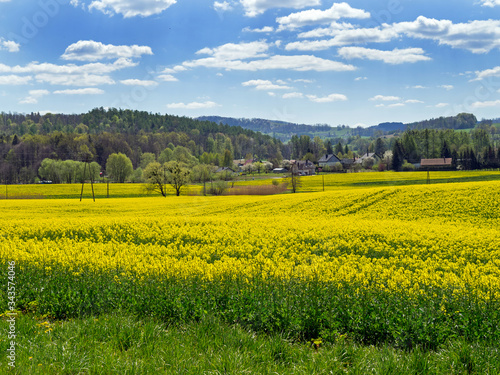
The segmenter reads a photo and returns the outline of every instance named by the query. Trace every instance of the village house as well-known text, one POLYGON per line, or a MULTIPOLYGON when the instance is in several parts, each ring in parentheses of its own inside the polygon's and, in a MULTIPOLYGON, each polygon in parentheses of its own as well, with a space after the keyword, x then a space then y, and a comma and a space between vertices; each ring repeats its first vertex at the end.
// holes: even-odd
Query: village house
POLYGON ((304 161, 296 161, 295 164, 297 168, 297 173, 300 175, 314 175, 315 173, 316 167, 314 163, 308 160, 304 161))
POLYGON ((319 159, 318 164, 320 168, 327 167, 333 167, 335 164, 340 163, 341 163, 341 161, 336 155, 332 154, 325 154, 319 159))
POLYGON ((375 153, 368 153, 368 152, 364 154, 356 159, 355 163, 358 164, 363 164, 363 162, 367 159, 371 158, 375 160, 375 163, 377 163, 381 161, 382 159, 383 158, 379 155, 375 153))

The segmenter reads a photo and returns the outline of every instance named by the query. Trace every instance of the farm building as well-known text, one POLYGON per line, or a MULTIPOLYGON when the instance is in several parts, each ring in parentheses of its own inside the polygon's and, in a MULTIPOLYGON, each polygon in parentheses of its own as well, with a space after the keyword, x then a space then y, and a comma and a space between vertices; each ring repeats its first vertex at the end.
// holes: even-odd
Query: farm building
POLYGON ((453 165, 452 158, 437 158, 433 159, 422 159, 420 165, 420 169, 423 170, 454 170, 453 165))

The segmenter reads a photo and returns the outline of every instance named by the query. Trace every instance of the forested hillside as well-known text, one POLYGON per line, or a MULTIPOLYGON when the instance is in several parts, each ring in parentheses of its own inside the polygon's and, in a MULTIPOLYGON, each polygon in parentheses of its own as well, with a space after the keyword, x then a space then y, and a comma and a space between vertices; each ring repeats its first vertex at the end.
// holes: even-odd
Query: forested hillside
MULTIPOLYGON (((84 114, 22 114, 0 113, 0 183, 31 183, 39 179, 51 179, 62 182, 76 182, 82 175, 80 163, 84 160, 92 162, 94 172, 106 171, 109 155, 120 153, 129 158, 137 180, 142 180, 142 170, 151 162, 183 161, 191 168, 197 165, 232 167, 235 159, 255 159, 269 162, 273 167, 283 166, 282 161, 289 159, 307 159, 316 162, 327 153, 334 153, 341 159, 353 159, 370 151, 385 157, 375 165, 368 163, 363 167, 385 169, 402 169, 405 162, 418 164, 421 158, 453 157, 455 166, 463 169, 498 168, 499 163, 500 127, 493 121, 483 121, 479 124, 473 115, 461 114, 452 118, 436 119, 413 124, 405 131, 377 131, 366 129, 353 129, 343 126, 331 129, 330 136, 321 137, 315 131, 325 130, 324 126, 312 127, 311 135, 288 133, 290 141, 285 143, 278 139, 243 127, 217 123, 210 121, 136 111, 98 108, 84 114), (391 153, 396 153, 401 163, 392 166, 391 153), (360 136, 363 131, 369 131, 371 136, 360 136), (447 129, 433 129, 441 123, 447 129)), ((279 124, 281 131, 308 130, 306 125, 295 126, 279 124)), ((398 127, 399 123, 384 123, 380 128, 391 129, 398 127)), ((265 119, 260 124, 265 127, 265 119)))

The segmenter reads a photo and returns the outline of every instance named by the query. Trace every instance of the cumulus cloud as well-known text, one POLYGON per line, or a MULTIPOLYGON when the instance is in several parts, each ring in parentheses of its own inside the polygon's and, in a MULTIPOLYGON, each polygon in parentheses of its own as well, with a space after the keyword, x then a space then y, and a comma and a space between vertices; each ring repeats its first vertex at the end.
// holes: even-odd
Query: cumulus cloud
POLYGON ((215 1, 213 5, 214 9, 218 12, 222 12, 231 11, 233 8, 231 4, 229 2, 225 1, 221 2, 219 1, 215 1))
POLYGON ((375 101, 397 101, 401 100, 401 98, 396 96, 391 96, 377 95, 373 97, 368 100, 375 101))
POLYGON ((477 20, 466 23, 454 23, 450 20, 440 20, 419 16, 416 20, 412 21, 389 24, 384 24, 378 27, 370 28, 361 28, 345 23, 341 24, 333 22, 328 28, 319 28, 298 34, 300 39, 307 39, 333 37, 329 39, 313 40, 304 40, 287 44, 287 50, 320 50, 338 46, 354 44, 377 43, 385 43, 405 36, 416 39, 426 39, 435 41, 441 45, 445 45, 455 48, 464 49, 474 53, 486 53, 496 48, 500 48, 500 20, 477 20))
POLYGON ((281 84, 275 84, 268 80, 252 80, 241 83, 244 86, 252 86, 257 90, 286 90, 291 89, 291 87, 281 84))
POLYGON ((89 86, 110 85, 116 83, 110 76, 106 75, 78 74, 60 74, 42 73, 35 76, 37 82, 43 83, 47 83, 52 85, 75 86, 89 86))
POLYGON ((410 100, 405 100, 405 103, 410 104, 423 104, 424 102, 419 100, 413 99, 408 99, 410 100))
POLYGON ((153 55, 151 48, 147 46, 140 46, 136 45, 128 46, 125 45, 117 46, 110 44, 106 45, 102 43, 91 40, 81 40, 67 47, 64 53, 61 57, 65 60, 88 61, 96 61, 106 59, 131 58, 138 58, 144 55, 153 55))
POLYGON ((125 80, 121 80, 120 83, 131 86, 136 86, 151 87, 158 86, 158 82, 151 80, 150 80, 129 79, 125 80))
POLYGON ((54 94, 71 95, 100 95, 106 93, 102 90, 97 88, 85 88, 81 89, 74 89, 60 90, 54 91, 54 94))
POLYGON ((189 68, 201 67, 214 68, 219 68, 229 70, 240 70, 253 71, 275 69, 280 69, 300 71, 352 71, 357 69, 354 66, 309 55, 297 55, 293 56, 277 55, 269 57, 268 50, 270 46, 264 41, 245 43, 236 44, 230 43, 214 48, 205 48, 197 52, 197 54, 206 54, 210 56, 205 58, 184 62, 183 66, 189 68))
POLYGON ((205 102, 193 102, 185 104, 186 103, 173 103, 167 104, 167 108, 172 109, 204 109, 217 107, 220 106, 216 103, 212 101, 207 101, 205 102))
POLYGON ((495 100, 497 101, 486 101, 480 102, 482 101, 475 102, 471 104, 471 107, 477 109, 481 108, 496 107, 500 107, 500 100, 495 100))
POLYGON ((103 84, 115 84, 109 73, 130 67, 136 66, 137 64, 127 59, 122 58, 110 64, 98 63, 92 63, 81 65, 70 64, 64 65, 59 65, 47 63, 32 62, 24 66, 10 66, 0 63, 0 74, 35 74, 35 79, 39 82, 56 85, 95 86, 103 84))
POLYGON ((293 93, 289 93, 283 94, 282 98, 285 99, 302 98, 305 96, 302 93, 298 92, 291 92, 293 93))
POLYGON ((288 43, 285 50, 300 50, 304 51, 308 50, 312 51, 319 50, 324 50, 333 47, 337 47, 354 44, 379 43, 386 43, 398 37, 398 35, 396 31, 390 28, 362 28, 358 29, 351 29, 337 30, 330 34, 334 34, 334 38, 319 40, 305 40, 288 43))
POLYGON ((495 48, 500 48, 500 20, 481 20, 471 21, 467 23, 459 23, 455 24, 449 20, 439 20, 428 18, 420 15, 415 21, 397 23, 392 26, 396 32, 415 38, 436 40, 440 45, 447 45, 456 48, 465 49, 475 53, 486 53, 495 48))
POLYGON ((245 15, 249 17, 254 17, 258 15, 263 13, 269 9, 276 8, 287 8, 300 9, 308 7, 321 5, 321 0, 240 0, 240 2, 243 6, 245 10, 245 15))
POLYGON ((500 5, 500 0, 481 0, 482 6, 493 7, 495 6, 500 5))
POLYGON ((361 47, 343 47, 338 50, 340 56, 347 59, 351 59, 355 58, 373 60, 382 61, 389 64, 415 63, 421 61, 428 61, 432 59, 424 54, 424 50, 420 48, 395 49, 391 51, 386 51, 361 47))
POLYGON ((32 79, 32 77, 30 76, 7 75, 0 75, 0 85, 24 85, 29 83, 32 79))
POLYGON ((184 66, 180 65, 178 65, 173 68, 166 68, 160 73, 172 74, 187 70, 184 66))
POLYGON ((135 17, 137 16, 146 17, 161 13, 162 12, 177 2, 174 0, 143 0, 139 1, 135 0, 94 0, 88 7, 89 10, 95 9, 109 15, 120 14, 125 18, 135 17))
POLYGON ((254 41, 254 42, 234 44, 236 43, 229 43, 213 48, 204 48, 196 52, 196 54, 210 55, 214 60, 227 61, 255 58, 259 58, 268 56, 267 52, 269 48, 268 42, 263 41, 254 41))
POLYGON ((499 77, 500 75, 500 66, 498 66, 493 68, 481 71, 477 71, 475 72, 476 76, 476 78, 470 81, 477 81, 492 77, 499 77))
POLYGON ((49 90, 45 90, 41 89, 42 90, 30 90, 29 92, 29 96, 19 101, 20 104, 36 104, 38 103, 38 99, 42 98, 42 97, 50 94, 49 90))
POLYGON ((312 9, 290 14, 287 16, 277 18, 276 20, 280 25, 279 30, 287 29, 294 29, 309 25, 332 23, 342 18, 346 18, 365 19, 370 17, 370 13, 360 9, 352 8, 348 3, 342 2, 344 3, 334 3, 331 8, 324 10, 312 9))
POLYGON ((434 106, 437 108, 443 108, 449 106, 449 103, 439 103, 434 106))
POLYGON ((266 26, 259 29, 252 29, 248 27, 246 27, 241 31, 246 32, 263 33, 270 33, 274 31, 274 28, 270 26, 266 26))
POLYGON ((178 79, 172 75, 170 74, 162 74, 157 77, 158 80, 166 82, 174 82, 178 81, 178 79))
POLYGON ((307 95, 307 97, 310 101, 318 103, 325 103, 339 101, 346 101, 348 100, 347 96, 346 96, 342 94, 331 94, 325 97, 318 97, 315 95, 307 95))
POLYGON ((20 44, 13 41, 5 40, 4 38, 0 38, 0 51, 5 50, 6 50, 13 53, 15 52, 19 52, 20 48, 20 44))

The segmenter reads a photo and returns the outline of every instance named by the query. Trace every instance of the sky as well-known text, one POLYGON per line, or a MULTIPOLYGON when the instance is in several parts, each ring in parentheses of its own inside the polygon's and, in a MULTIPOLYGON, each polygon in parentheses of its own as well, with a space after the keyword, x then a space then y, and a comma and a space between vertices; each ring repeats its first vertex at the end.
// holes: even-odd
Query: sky
POLYGON ((441 1, 387 0, 351 0, 342 2, 320 0, 0 0, 0 112, 84 113, 96 107, 129 109, 191 117, 210 115, 244 118, 261 118, 308 124, 368 126, 384 122, 411 122, 466 112, 488 119, 500 117, 500 0, 441 1))

